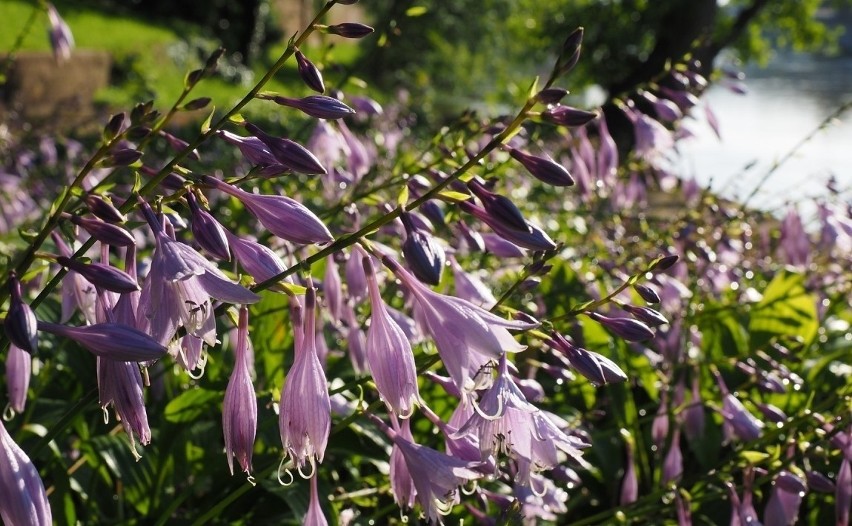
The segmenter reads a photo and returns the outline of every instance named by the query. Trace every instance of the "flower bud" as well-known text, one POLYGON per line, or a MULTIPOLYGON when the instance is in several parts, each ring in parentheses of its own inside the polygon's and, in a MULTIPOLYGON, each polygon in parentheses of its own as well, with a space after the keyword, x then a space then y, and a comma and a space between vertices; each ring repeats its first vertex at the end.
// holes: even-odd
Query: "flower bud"
POLYGON ((136 244, 134 236, 125 229, 111 223, 95 219, 89 219, 74 215, 69 215, 69 220, 76 225, 80 226, 93 238, 103 243, 119 247, 124 247, 136 244))
POLYGON ((97 356, 114 360, 134 362, 144 362, 156 360, 163 357, 167 352, 167 348, 156 341, 145 333, 130 326, 114 323, 100 323, 79 327, 70 327, 41 321, 37 324, 39 330, 67 338, 75 341, 97 356))
POLYGON ((37 319, 31 307, 22 300, 21 285, 15 273, 10 273, 10 282, 11 293, 9 310, 6 315, 4 326, 5 332, 11 343, 30 354, 34 354, 38 352, 37 339, 37 319))
MULTIPOLYGON (((177 153, 181 152, 189 146, 188 142, 160 129, 159 134, 164 137, 173 151, 177 153)), ((197 150, 193 149, 187 156, 191 159, 196 161, 201 160, 197 150)))
POLYGON ((327 26, 327 31, 332 34, 347 38, 351 38, 356 39, 361 38, 374 32, 373 27, 358 23, 342 23, 339 24, 327 26))
POLYGON ((103 135, 104 140, 109 142, 119 135, 123 127, 126 116, 123 112, 112 116, 110 120, 104 128, 103 135))
MULTIPOLYGON (((170 172, 159 183, 162 187, 168 190, 176 191, 181 189, 185 186, 186 180, 184 177, 174 172, 170 172)), ((150 177, 155 177, 159 171, 144 165, 140 168, 140 172, 150 177)))
POLYGON ((822 493, 834 493, 836 489, 836 485, 831 479, 819 472, 811 470, 811 471, 806 472, 806 476, 808 489, 822 493))
POLYGON ((677 255, 670 255, 663 257, 654 263, 648 270, 655 272, 659 272, 667 270, 673 266, 677 262, 679 258, 677 255))
POLYGON ((210 97, 200 97, 195 99, 191 100, 183 105, 183 109, 187 111, 193 111, 197 110, 202 109, 208 106, 212 100, 210 97))
POLYGON ((528 170, 531 175, 544 182, 556 186, 572 186, 574 181, 569 172, 563 166, 548 158, 535 156, 520 151, 514 148, 510 148, 509 152, 512 157, 518 161, 528 170))
POLYGON ((556 66, 558 75, 564 74, 570 71, 577 63, 579 59, 584 31, 584 27, 578 27, 565 40, 556 66))
POLYGON ((649 287, 645 285, 639 284, 635 284, 633 287, 643 300, 650 304, 657 304, 661 301, 659 296, 656 291, 649 287))
POLYGON ((6 372, 5 374, 10 407, 17 413, 22 413, 25 407, 28 388, 31 376, 32 362, 32 358, 30 354, 14 344, 10 344, 5 363, 6 372))
POLYGON ((86 264, 70 258, 62 256, 58 256, 56 260, 59 264, 68 268, 78 273, 96 286, 112 292, 123 293, 133 292, 141 290, 135 279, 128 274, 115 267, 109 265, 98 263, 94 263, 86 264))
POLYGON ((492 216, 501 220, 507 227, 514 228, 523 232, 529 232, 530 228, 526 220, 523 215, 514 203, 506 197, 488 190, 482 184, 475 180, 468 183, 468 188, 482 201, 484 210, 492 216))
POLYGON ((642 341, 652 339, 655 335, 652 329, 640 321, 628 318, 612 318, 592 312, 586 312, 587 316, 600 323, 610 330, 618 336, 628 341, 642 341))
POLYGON ((296 108, 310 116, 322 119, 333 120, 339 119, 349 115, 356 114, 354 110, 339 100, 335 98, 323 95, 314 95, 298 99, 274 95, 268 95, 260 94, 257 98, 267 100, 271 100, 280 105, 296 108))
POLYGON ((543 104, 558 104, 560 100, 568 94, 568 90, 561 88, 556 88, 552 87, 550 88, 546 88, 540 91, 536 96, 537 101, 543 104))
POLYGON ((226 261, 230 260, 230 255, 228 241, 223 227, 210 213, 200 207, 194 194, 188 192, 187 199, 189 204, 191 216, 191 228, 194 238, 201 248, 220 260, 226 261))
POLYGON ((308 150, 297 143, 288 139, 278 138, 267 134, 256 126, 250 123, 245 124, 246 129, 266 145, 276 160, 296 172, 308 174, 327 174, 326 170, 321 164, 319 160, 308 150))
POLYGON ((628 377, 614 362, 601 355, 576 346, 559 333, 552 332, 552 339, 547 341, 549 345, 565 354, 573 368, 596 386, 625 381, 628 377))
POLYGON ((668 324, 668 320, 663 315, 657 311, 648 307, 639 307, 631 305, 624 305, 623 308, 637 319, 651 327, 656 327, 660 325, 668 324))
POLYGON ((428 284, 435 285, 439 284, 446 260, 444 251, 434 238, 426 232, 415 228, 408 213, 402 213, 402 219, 407 236, 402 248, 402 252, 409 266, 417 278, 428 284))
POLYGON ((137 161, 142 157, 143 152, 130 148, 121 148, 110 153, 103 161, 106 166, 127 166, 131 165, 137 161))
POLYGON ((322 75, 318 68, 309 60, 305 56, 300 50, 296 49, 295 52, 299 73, 302 79, 309 88, 319 93, 325 93, 325 88, 322 75))
POLYGON ((90 212, 99 218, 111 223, 122 223, 126 221, 126 217, 108 200, 98 195, 90 194, 85 197, 86 204, 90 212))
POLYGON ((569 106, 559 105, 542 113, 542 118, 554 124, 570 127, 578 127, 583 126, 598 117, 597 113, 578 109, 569 106))

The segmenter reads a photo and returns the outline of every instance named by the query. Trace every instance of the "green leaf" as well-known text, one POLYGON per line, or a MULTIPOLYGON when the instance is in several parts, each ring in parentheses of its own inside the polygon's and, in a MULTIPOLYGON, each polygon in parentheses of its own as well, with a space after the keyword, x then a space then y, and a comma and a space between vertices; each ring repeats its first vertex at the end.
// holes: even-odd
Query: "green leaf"
POLYGON ((409 198, 409 190, 407 185, 404 185, 397 199, 398 206, 403 207, 406 205, 409 198))
POLYGON ((762 452, 750 450, 744 450, 739 454, 749 463, 755 465, 760 463, 770 458, 769 454, 762 452))
POLYGON ((469 200, 471 197, 470 195, 459 192, 447 190, 439 192, 438 197, 443 199, 452 203, 469 200))
POLYGON ((201 128, 202 133, 208 133, 211 127, 212 119, 215 113, 215 105, 212 107, 210 112, 206 119, 203 122, 201 128))
POLYGON ((534 79, 527 92, 527 99, 533 99, 538 94, 539 90, 538 85, 539 81, 539 77, 537 75, 534 79))
POLYGON ((183 423, 195 421, 207 413, 209 413, 212 406, 222 399, 222 393, 201 388, 198 388, 187 391, 170 401, 167 405, 165 409, 164 415, 167 420, 174 423, 183 423))
POLYGON ((752 308, 749 326, 749 331, 755 335, 755 339, 766 341, 783 336, 802 339, 806 345, 813 341, 819 327, 815 296, 807 292, 804 286, 805 275, 783 269, 770 283, 764 293, 763 299, 752 308))
POLYGON ((428 12, 428 8, 424 6, 415 6, 408 8, 405 12, 406 17, 418 17, 423 15, 428 12))

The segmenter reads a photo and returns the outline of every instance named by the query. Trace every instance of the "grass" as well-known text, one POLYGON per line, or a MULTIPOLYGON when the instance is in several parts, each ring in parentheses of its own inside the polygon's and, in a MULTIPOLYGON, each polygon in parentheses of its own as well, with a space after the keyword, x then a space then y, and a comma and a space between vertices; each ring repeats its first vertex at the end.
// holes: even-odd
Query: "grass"
MULTIPOLYGON (((183 50, 195 43, 211 49, 216 47, 208 35, 203 35, 201 29, 190 24, 141 19, 135 16, 82 6, 77 2, 57 0, 54 4, 71 29, 78 49, 107 50, 113 56, 113 85, 98 93, 97 102, 116 109, 129 109, 135 103, 154 98, 158 107, 167 107, 180 94, 186 72, 201 66, 204 59, 183 50)), ((3 0, 0 4, 0 55, 11 48, 34 9, 38 10, 36 21, 24 38, 21 49, 27 51, 50 51, 47 35, 48 20, 46 13, 35 1, 19 0, 3 0)), ((230 107, 246 93, 250 87, 265 71, 265 67, 274 62, 285 46, 281 44, 269 47, 266 57, 255 65, 254 78, 251 83, 230 82, 218 77, 205 80, 193 92, 190 98, 203 96, 210 97, 217 108, 230 107)), ((307 94, 307 89, 300 82, 294 65, 288 64, 265 89, 298 95, 307 94)), ((357 54, 357 46, 345 43, 332 46, 334 62, 350 63, 357 54)), ((270 113, 270 104, 255 100, 242 112, 248 116, 270 113)))

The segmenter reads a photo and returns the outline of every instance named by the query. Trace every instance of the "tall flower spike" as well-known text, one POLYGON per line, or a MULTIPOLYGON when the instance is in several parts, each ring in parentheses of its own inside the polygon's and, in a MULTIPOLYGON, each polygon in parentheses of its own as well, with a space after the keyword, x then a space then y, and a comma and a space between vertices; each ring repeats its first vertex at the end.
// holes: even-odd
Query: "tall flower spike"
POLYGON ((380 394, 390 410, 397 416, 404 419, 410 416, 419 400, 416 366, 410 344, 404 332, 390 316, 381 297, 370 257, 364 257, 363 264, 367 278, 372 310, 366 345, 366 355, 367 363, 380 394))
POLYGON ((14 346, 34 355, 38 349, 37 319, 33 310, 22 298, 21 284, 14 272, 10 273, 9 283, 11 290, 9 311, 7 312, 4 324, 4 329, 7 336, 14 346))
POLYGON ((537 325, 504 319, 461 299, 437 293, 428 288, 394 261, 385 255, 383 262, 412 293, 420 308, 428 331, 434 339, 444 365, 458 388, 463 391, 470 378, 471 351, 479 354, 482 359, 495 359, 507 352, 517 352, 525 349, 511 335, 507 329, 523 330, 532 328, 537 325))
POLYGON ((12 439, 2 422, 0 422, 0 516, 6 525, 28 525, 49 526, 53 524, 51 511, 43 483, 35 467, 27 455, 12 439))
POLYGON ((315 461, 322 463, 330 431, 331 420, 330 415, 331 409, 326 378, 315 349, 315 289, 308 288, 304 301, 304 317, 300 338, 296 338, 294 362, 286 378, 281 396, 279 418, 279 428, 282 444, 286 451, 286 455, 291 457, 299 472, 307 462, 314 471, 315 461))
POLYGON ((240 310, 235 355, 235 364, 226 389, 223 407, 223 428, 227 458, 230 472, 233 476, 233 460, 235 456, 244 473, 251 474, 252 455, 257 427, 257 402, 254 389, 249 371, 248 356, 248 307, 242 306, 240 310))
POLYGON ((333 237, 321 220, 312 212, 302 204, 286 196, 254 194, 245 191, 206 175, 202 181, 240 200, 270 232, 278 237, 298 244, 327 243, 333 241, 333 237))

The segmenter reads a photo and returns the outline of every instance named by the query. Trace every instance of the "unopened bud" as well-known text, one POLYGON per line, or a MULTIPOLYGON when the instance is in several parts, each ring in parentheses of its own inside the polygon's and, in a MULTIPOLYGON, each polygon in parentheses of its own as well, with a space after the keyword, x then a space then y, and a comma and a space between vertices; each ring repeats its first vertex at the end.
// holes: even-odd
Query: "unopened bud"
POLYGON ((200 247, 218 259, 226 261, 230 259, 229 246, 226 235, 222 226, 210 213, 203 209, 198 205, 196 197, 191 193, 187 193, 187 200, 189 204, 191 216, 191 228, 194 238, 200 247))
POLYGON ((522 164, 528 171, 531 175, 544 182, 556 186, 572 186, 574 181, 569 172, 560 164, 548 158, 535 156, 513 148, 509 150, 511 156, 522 164))
POLYGON ((113 246, 124 247, 135 244, 135 238, 125 229, 111 223, 96 219, 89 219, 74 215, 69 215, 69 220, 76 225, 80 226, 96 240, 113 246))
POLYGON ((568 106, 561 105, 549 109, 542 113, 542 118, 555 124, 570 127, 576 127, 583 126, 598 117, 597 113, 579 109, 568 106))
POLYGON ((561 88, 554 88, 552 87, 541 90, 536 96, 537 101, 544 104, 556 104, 568 94, 568 90, 561 88))
POLYGON ((599 322, 618 336, 628 341, 634 342, 652 339, 655 335, 653 330, 644 323, 630 318, 612 318, 593 312, 587 312, 586 314, 595 321, 599 322))
POLYGON ((318 93, 325 93, 325 87, 322 75, 319 69, 309 60, 305 56, 298 48, 295 52, 295 56, 297 61, 298 69, 300 76, 307 86, 318 93))
POLYGON ((347 38, 359 39, 374 32, 373 27, 358 23, 342 23, 339 24, 327 26, 327 31, 332 34, 347 38))
POLYGON ((21 285, 15 273, 10 273, 10 282, 11 293, 9 310, 6 315, 4 326, 5 332, 10 341, 19 348, 32 354, 37 353, 37 319, 31 307, 22 300, 21 285))
POLYGON ((85 198, 86 205, 91 213, 103 220, 112 223, 122 223, 126 221, 126 217, 107 199, 95 194, 88 194, 85 198))
POLYGON ((64 256, 60 256, 55 259, 59 264, 68 268, 78 273, 96 286, 112 292, 123 293, 133 292, 141 289, 133 277, 117 268, 105 264, 97 263, 86 264, 64 256))
POLYGON ((406 230, 407 237, 402 247, 402 252, 409 266, 416 277, 425 283, 433 285, 438 285, 440 281, 446 260, 444 251, 434 238, 426 232, 420 230, 413 227, 411 217, 406 212, 401 217, 406 230))
POLYGON ((633 287, 643 300, 650 304, 658 304, 661 300, 659 296, 656 291, 645 285, 639 284, 635 284, 633 287))

